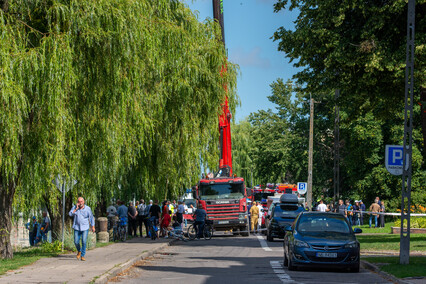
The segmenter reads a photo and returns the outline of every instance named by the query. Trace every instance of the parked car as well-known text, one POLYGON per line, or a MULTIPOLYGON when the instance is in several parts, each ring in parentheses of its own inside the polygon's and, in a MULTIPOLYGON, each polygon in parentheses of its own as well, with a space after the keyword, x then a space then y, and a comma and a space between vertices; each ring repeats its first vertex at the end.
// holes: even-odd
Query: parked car
POLYGON ((305 211, 304 207, 296 203, 279 203, 274 205, 270 214, 266 219, 265 225, 266 227, 266 237, 268 241, 272 241, 276 238, 284 238, 285 232, 285 227, 292 224, 296 218, 299 213, 305 211))
POLYGON ((348 268, 353 272, 359 272, 360 262, 360 246, 354 234, 363 232, 358 228, 352 229, 346 218, 339 213, 309 212, 306 211, 299 214, 292 226, 286 226, 285 230, 286 232, 283 243, 284 251, 284 266, 288 266, 289 270, 294 270, 298 267, 314 267, 337 268, 348 268))

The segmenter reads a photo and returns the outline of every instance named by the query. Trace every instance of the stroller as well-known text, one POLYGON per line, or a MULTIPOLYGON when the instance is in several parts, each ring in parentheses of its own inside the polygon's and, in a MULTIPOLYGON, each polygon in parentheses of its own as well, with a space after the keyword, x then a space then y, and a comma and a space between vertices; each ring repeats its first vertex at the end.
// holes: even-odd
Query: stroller
POLYGON ((147 222, 149 227, 148 236, 151 237, 152 240, 155 240, 157 237, 157 231, 159 230, 157 225, 155 221, 157 219, 154 217, 150 217, 147 222))

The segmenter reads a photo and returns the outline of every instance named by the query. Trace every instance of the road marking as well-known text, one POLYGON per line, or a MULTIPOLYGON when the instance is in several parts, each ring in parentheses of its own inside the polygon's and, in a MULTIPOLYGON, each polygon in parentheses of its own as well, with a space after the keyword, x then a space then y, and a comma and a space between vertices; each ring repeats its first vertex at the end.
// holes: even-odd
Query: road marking
POLYGON ((271 247, 270 249, 266 242, 264 238, 261 236, 257 235, 257 237, 260 243, 262 248, 266 251, 272 251, 271 247))
MULTIPOLYGON (((274 272, 280 280, 284 283, 294 283, 297 282, 293 280, 284 270, 279 261, 270 261, 270 264, 274 272)), ((298 283, 300 283, 299 281, 298 283)))

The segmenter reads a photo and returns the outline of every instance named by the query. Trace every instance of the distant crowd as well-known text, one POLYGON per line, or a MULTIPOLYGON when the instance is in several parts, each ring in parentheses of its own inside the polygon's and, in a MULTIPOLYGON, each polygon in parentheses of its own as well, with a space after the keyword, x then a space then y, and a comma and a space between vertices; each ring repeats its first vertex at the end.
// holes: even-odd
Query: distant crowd
MULTIPOLYGON (((347 217, 351 225, 364 225, 364 216, 368 213, 366 213, 366 206, 362 200, 355 200, 355 204, 352 205, 349 200, 345 200, 345 203, 341 198, 338 203, 339 204, 334 205, 333 203, 325 204, 323 200, 324 199, 320 199, 317 205, 314 207, 316 211, 325 212, 334 212, 339 213, 347 217)), ((385 213, 386 209, 384 200, 382 202, 378 196, 375 200, 370 206, 368 212, 374 212, 369 214, 369 226, 371 229, 373 221, 375 228, 385 226, 384 214, 379 214, 380 212, 385 213)))

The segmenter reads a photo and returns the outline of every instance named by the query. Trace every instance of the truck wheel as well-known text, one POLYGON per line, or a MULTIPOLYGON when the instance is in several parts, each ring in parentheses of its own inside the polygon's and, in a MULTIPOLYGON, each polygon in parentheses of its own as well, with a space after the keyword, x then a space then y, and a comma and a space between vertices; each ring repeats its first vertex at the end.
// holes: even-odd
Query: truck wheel
POLYGON ((233 230, 233 235, 236 236, 240 234, 240 228, 236 227, 238 228, 233 228, 233 229, 232 232, 233 230))
POLYGON ((250 228, 248 224, 244 229, 243 227, 243 232, 241 232, 242 237, 243 236, 248 236, 246 237, 250 236, 250 228))

